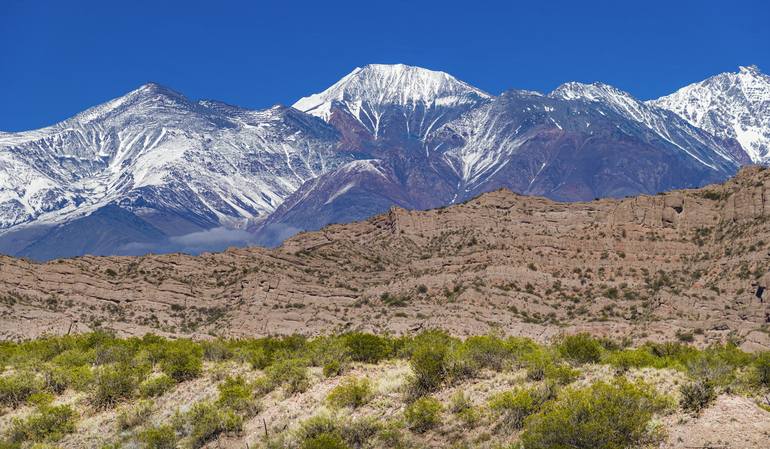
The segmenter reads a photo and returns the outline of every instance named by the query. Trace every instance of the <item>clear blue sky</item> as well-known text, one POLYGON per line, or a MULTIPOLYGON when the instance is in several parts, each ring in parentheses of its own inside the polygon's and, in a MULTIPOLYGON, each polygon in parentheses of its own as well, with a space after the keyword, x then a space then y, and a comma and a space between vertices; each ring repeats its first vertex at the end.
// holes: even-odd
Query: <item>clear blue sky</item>
POLYGON ((195 98, 212 98, 251 108, 264 108, 276 103, 290 104, 301 96, 320 91, 357 66, 372 63, 404 63, 445 71, 494 94, 512 88, 548 91, 565 81, 605 81, 644 99, 660 96, 688 83, 743 65, 755 64, 770 73, 770 1, 545 1, 370 1, 165 1, 161 0, 37 1, 0 0, 0 131, 32 129, 60 121, 84 109, 120 95, 152 80, 195 98))

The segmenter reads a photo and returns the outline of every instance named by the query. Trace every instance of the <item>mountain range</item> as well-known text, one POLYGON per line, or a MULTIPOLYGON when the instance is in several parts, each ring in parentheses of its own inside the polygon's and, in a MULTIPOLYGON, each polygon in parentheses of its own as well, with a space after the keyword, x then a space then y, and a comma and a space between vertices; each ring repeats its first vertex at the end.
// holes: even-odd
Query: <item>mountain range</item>
POLYGON ((494 96, 444 73, 410 66, 376 64, 358 68, 321 93, 302 98, 291 107, 278 105, 258 112, 210 100, 197 101, 157 84, 149 84, 52 126, 34 131, 0 134, 0 252, 40 260, 89 254, 115 255, 181 251, 194 253, 252 244, 275 246, 298 231, 319 229, 328 224, 360 220, 397 206, 408 209, 429 209, 466 201, 480 194, 502 188, 561 201, 583 201, 698 187, 730 178, 742 165, 770 162, 770 78, 755 67, 741 67, 738 73, 723 73, 656 100, 642 101, 607 84, 566 83, 548 94, 514 89, 494 96))

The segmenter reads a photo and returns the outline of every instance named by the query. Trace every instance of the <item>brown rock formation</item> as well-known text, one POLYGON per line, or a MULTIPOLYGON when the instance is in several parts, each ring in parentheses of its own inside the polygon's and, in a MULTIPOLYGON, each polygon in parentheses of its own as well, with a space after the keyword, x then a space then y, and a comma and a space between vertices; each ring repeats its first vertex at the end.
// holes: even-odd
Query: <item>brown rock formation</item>
POLYGON ((769 259, 770 170, 749 166, 725 184, 658 195, 579 203, 561 203, 497 190, 460 205, 428 211, 394 210, 363 222, 329 226, 320 231, 297 235, 278 249, 246 248, 194 257, 180 254, 138 257, 83 257, 39 264, 7 257, 0 258, 0 336, 7 339, 108 327, 129 335, 156 332, 175 335, 260 335, 297 332, 315 334, 357 329, 398 333, 426 327, 443 327, 456 334, 478 334, 493 330, 545 339, 558 333, 584 330, 615 337, 629 336, 638 340, 694 337, 699 343, 734 338, 749 348, 770 347, 770 292, 761 300, 755 296, 756 286, 765 282, 769 259))

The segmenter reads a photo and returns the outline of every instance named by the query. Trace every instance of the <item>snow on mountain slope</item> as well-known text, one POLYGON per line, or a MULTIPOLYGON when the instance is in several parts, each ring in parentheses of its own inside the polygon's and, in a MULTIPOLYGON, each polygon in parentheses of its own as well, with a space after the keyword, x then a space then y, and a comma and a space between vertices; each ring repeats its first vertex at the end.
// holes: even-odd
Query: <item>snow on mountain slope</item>
MULTIPOLYGON (((20 133, 0 133, 0 251, 43 259, 89 253, 112 254, 178 250, 174 238, 195 234, 196 247, 207 247, 209 238, 221 238, 226 243, 245 236, 226 235, 235 228, 264 233, 260 241, 275 244, 291 232, 369 217, 394 205, 416 209, 442 206, 502 187, 519 192, 570 201, 656 192, 722 181, 751 160, 731 134, 702 131, 675 113, 604 84, 567 83, 547 95, 514 89, 495 98, 445 73, 402 65, 370 65, 357 69, 321 93, 300 99, 293 108, 278 106, 257 112, 214 101, 193 101, 171 90, 152 83, 51 127, 20 133), (94 226, 104 227, 97 235, 91 231, 94 226)), ((762 82, 741 82, 743 95, 753 97, 751 104, 764 105, 762 82)))
POLYGON ((704 129, 719 137, 736 139, 755 163, 770 163, 770 76, 763 74, 756 66, 740 67, 739 72, 726 72, 687 86, 672 94, 648 102, 648 104, 673 111, 694 125, 704 129))
MULTIPOLYGON (((662 139, 670 143, 701 163, 717 170, 725 170, 721 166, 725 162, 736 167, 750 162, 745 153, 729 142, 729 135, 717 140, 713 135, 702 130, 664 109, 638 100, 629 94, 612 86, 601 83, 588 84, 572 82, 564 84, 553 91, 549 96, 568 100, 584 100, 598 103, 629 119, 644 125, 655 133, 662 139)), ((729 168, 729 172, 734 172, 734 168, 729 168)))
POLYGON ((319 117, 328 122, 333 122, 335 112, 350 115, 372 135, 376 141, 396 128, 399 134, 419 139, 423 139, 440 124, 490 98, 490 95, 445 73, 401 64, 392 65, 372 64, 355 70, 324 91, 298 100, 293 106, 297 109, 319 117))
POLYGON ((36 131, 0 134, 0 229, 27 222, 58 223, 113 203, 141 214, 149 210, 175 213, 204 228, 221 224, 235 226, 248 220, 262 218, 304 182, 347 160, 335 150, 339 133, 322 121, 290 108, 278 106, 264 111, 249 111, 210 101, 194 102, 175 92, 154 84, 148 84, 124 96, 88 110, 56 125, 36 131))
POLYGON ((646 105, 626 93, 607 85, 568 83, 546 96, 530 91, 510 91, 446 124, 432 135, 428 143, 431 152, 440 153, 459 179, 457 202, 491 189, 504 187, 523 193, 543 195, 562 200, 590 199, 599 196, 616 196, 634 193, 652 193, 675 186, 688 187, 704 182, 724 179, 735 173, 740 165, 750 161, 736 142, 722 140, 693 126, 669 111, 646 105), (603 164, 607 174, 615 173, 618 182, 599 181, 597 171, 603 164), (594 153, 593 170, 590 163, 581 158, 594 153), (639 159, 643 155, 646 163, 627 164, 629 160, 639 159), (678 169, 681 180, 670 179, 678 169), (604 154, 614 148, 616 153, 604 154))

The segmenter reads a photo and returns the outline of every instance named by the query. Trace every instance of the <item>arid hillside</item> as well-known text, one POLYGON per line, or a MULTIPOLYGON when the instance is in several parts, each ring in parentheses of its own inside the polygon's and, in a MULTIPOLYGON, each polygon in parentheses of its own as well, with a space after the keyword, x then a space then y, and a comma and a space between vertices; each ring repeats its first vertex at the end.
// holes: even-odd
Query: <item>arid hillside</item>
POLYGON ((484 334, 490 330, 547 340, 558 334, 585 331, 618 339, 628 337, 635 341, 680 339, 698 344, 729 339, 749 350, 770 348, 770 291, 762 302, 756 295, 757 285, 766 286, 770 257, 770 170, 749 166, 725 184, 658 195, 578 203, 560 203, 496 190, 463 204, 429 211, 394 210, 363 222, 329 226, 320 231, 297 235, 278 249, 247 248, 200 256, 86 257, 39 264, 7 257, 0 257, 0 338, 9 339, 111 328, 126 336, 152 333, 193 336, 255 336, 296 333, 314 335, 350 330, 399 333, 439 327, 459 336, 484 334))

